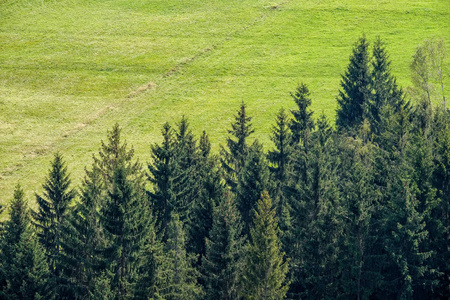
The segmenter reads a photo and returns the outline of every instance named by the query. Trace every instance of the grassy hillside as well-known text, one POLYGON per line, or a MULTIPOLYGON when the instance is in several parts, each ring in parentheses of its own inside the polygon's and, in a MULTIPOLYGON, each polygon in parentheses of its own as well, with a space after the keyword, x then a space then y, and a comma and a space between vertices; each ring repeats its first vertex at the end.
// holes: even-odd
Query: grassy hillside
MULTIPOLYGON (((402 86, 410 85, 408 66, 415 48, 423 39, 435 36, 444 37, 450 50, 450 4, 448 0, 423 0, 419 1, 375 0, 290 0, 132 0, 1 0, 0 5, 0 203, 11 198, 13 187, 20 181, 32 200, 32 191, 39 192, 54 152, 61 151, 69 165, 75 184, 79 182, 85 166, 91 163, 90 158, 115 122, 122 126, 128 143, 134 146, 139 157, 145 162, 149 159, 149 145, 159 139, 161 125, 167 120, 174 124, 184 113, 190 120, 194 132, 209 131, 215 149, 223 142, 234 114, 242 100, 246 102, 256 130, 255 137, 266 141, 279 107, 293 107, 289 92, 294 90, 298 82, 306 82, 312 91, 313 109, 334 118, 340 75, 345 69, 354 41, 364 33, 371 42, 379 35, 385 41, 393 63, 393 71, 402 86)), ((450 86, 448 76, 445 85, 450 86)))

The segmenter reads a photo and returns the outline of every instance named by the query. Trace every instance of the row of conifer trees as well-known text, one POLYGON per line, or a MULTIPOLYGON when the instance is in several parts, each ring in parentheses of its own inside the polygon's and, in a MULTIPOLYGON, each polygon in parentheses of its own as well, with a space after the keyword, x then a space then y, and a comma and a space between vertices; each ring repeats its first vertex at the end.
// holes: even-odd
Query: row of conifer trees
POLYGON ((74 188, 61 154, 55 154, 41 193, 36 193, 37 211, 29 211, 22 188, 18 185, 8 209, 9 219, 1 226, 0 247, 0 299, 337 299, 449 299, 449 275, 450 121, 449 111, 439 105, 433 106, 426 91, 411 104, 391 73, 389 60, 381 40, 375 41, 371 54, 366 38, 360 38, 354 48, 339 91, 336 126, 332 126, 324 115, 313 117, 309 88, 301 83, 292 95, 296 109, 279 111, 271 135, 272 144, 264 146, 252 138, 253 128, 244 103, 239 108, 225 143, 218 154, 211 153, 211 145, 205 132, 198 138, 190 131, 188 120, 183 117, 173 128, 168 122, 162 126, 162 141, 151 145, 151 161, 145 166, 134 157, 133 150, 122 140, 120 126, 113 126, 87 170, 80 187, 74 188))

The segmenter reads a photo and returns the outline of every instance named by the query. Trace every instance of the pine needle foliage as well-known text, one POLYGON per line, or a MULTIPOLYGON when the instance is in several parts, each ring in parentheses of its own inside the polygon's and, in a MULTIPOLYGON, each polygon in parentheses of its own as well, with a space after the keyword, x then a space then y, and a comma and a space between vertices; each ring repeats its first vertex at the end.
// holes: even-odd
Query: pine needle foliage
POLYGON ((0 236, 0 299, 52 299, 53 296, 50 284, 50 274, 47 263, 45 254, 42 247, 39 243, 31 225, 30 214, 27 204, 24 198, 24 192, 18 184, 14 192, 14 196, 10 204, 9 212, 10 218, 5 224, 4 229, 0 236))
POLYGON ((76 195, 76 191, 70 188, 71 181, 61 153, 56 153, 52 162, 51 168, 43 186, 44 191, 42 196, 36 193, 36 199, 38 206, 38 212, 32 212, 34 223, 37 227, 39 240, 45 250, 51 272, 56 275, 59 273, 56 262, 58 255, 61 250, 62 240, 61 234, 63 225, 66 219, 69 206, 76 195))
POLYGON ((212 229, 209 234, 209 238, 206 238, 206 253, 202 260, 202 271, 205 284, 206 300, 213 300, 218 299, 229 300, 238 299, 240 287, 239 280, 239 275, 241 271, 241 264, 243 244, 244 241, 241 235, 242 229, 242 224, 234 202, 230 195, 224 195, 218 205, 214 208, 212 229))
POLYGON ((288 262, 284 260, 284 254, 281 250, 281 243, 279 237, 280 232, 275 210, 272 205, 272 201, 267 192, 264 192, 261 199, 258 203, 253 221, 254 224, 250 233, 251 237, 251 241, 247 246, 241 281, 243 286, 242 295, 244 299, 267 300, 284 299, 289 288, 289 284, 286 280, 286 275, 288 271, 288 262))

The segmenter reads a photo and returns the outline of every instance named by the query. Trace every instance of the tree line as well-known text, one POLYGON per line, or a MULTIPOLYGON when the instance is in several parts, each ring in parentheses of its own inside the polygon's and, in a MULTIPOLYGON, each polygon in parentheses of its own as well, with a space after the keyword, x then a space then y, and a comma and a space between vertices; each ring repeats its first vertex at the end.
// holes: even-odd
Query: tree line
POLYGON ((312 101, 308 85, 301 83, 291 95, 296 109, 279 111, 273 126, 270 145, 264 145, 257 140, 250 142, 254 130, 244 102, 239 107, 225 143, 217 154, 211 152, 211 144, 206 132, 197 138, 190 129, 188 119, 184 117, 174 126, 166 122, 161 129, 162 141, 151 145, 151 162, 142 164, 121 136, 121 127, 116 124, 107 134, 78 188, 73 187, 62 154, 55 153, 41 193, 36 193, 37 210, 29 210, 22 187, 18 184, 8 208, 9 219, 0 226, 0 298, 5 299, 369 299, 449 299, 449 281, 450 115, 445 105, 442 69, 444 54, 442 41, 430 40, 418 47, 411 66, 414 86, 406 94, 391 73, 389 58, 382 41, 378 38, 371 48, 365 37, 361 37, 355 44, 339 90, 336 124, 332 125, 323 113, 316 118, 310 108, 312 101), (432 104, 434 77, 442 88, 442 104, 432 104))

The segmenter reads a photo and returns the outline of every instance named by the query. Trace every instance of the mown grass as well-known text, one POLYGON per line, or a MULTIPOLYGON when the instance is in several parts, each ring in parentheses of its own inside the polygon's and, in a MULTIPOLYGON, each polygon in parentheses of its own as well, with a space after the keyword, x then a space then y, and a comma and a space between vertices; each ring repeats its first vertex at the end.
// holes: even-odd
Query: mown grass
MULTIPOLYGON (((254 137, 266 142, 279 107, 291 108, 293 104, 289 95, 300 81, 307 83, 312 91, 313 107, 316 114, 323 112, 334 121, 335 99, 339 86, 340 74, 344 72, 354 41, 363 34, 372 42, 378 35, 385 41, 392 60, 392 69, 402 87, 410 85, 409 65, 416 46, 427 37, 444 37, 450 50, 450 5, 447 0, 407 1, 351 0, 347 1, 295 0, 287 1, 241 0, 159 0, 108 0, 18 1, 4 0, 0 6, 0 203, 8 200, 16 183, 20 181, 32 199, 31 191, 39 191, 54 151, 62 151, 76 184, 80 181, 84 167, 91 163, 90 158, 115 122, 124 128, 124 136, 144 163, 148 161, 150 144, 160 140, 160 127, 166 120, 174 124, 184 115, 188 116, 195 134, 205 129, 210 135, 215 149, 223 142, 231 121, 241 101, 246 101, 256 131, 254 137)), ((446 86, 450 85, 448 76, 446 86)))

